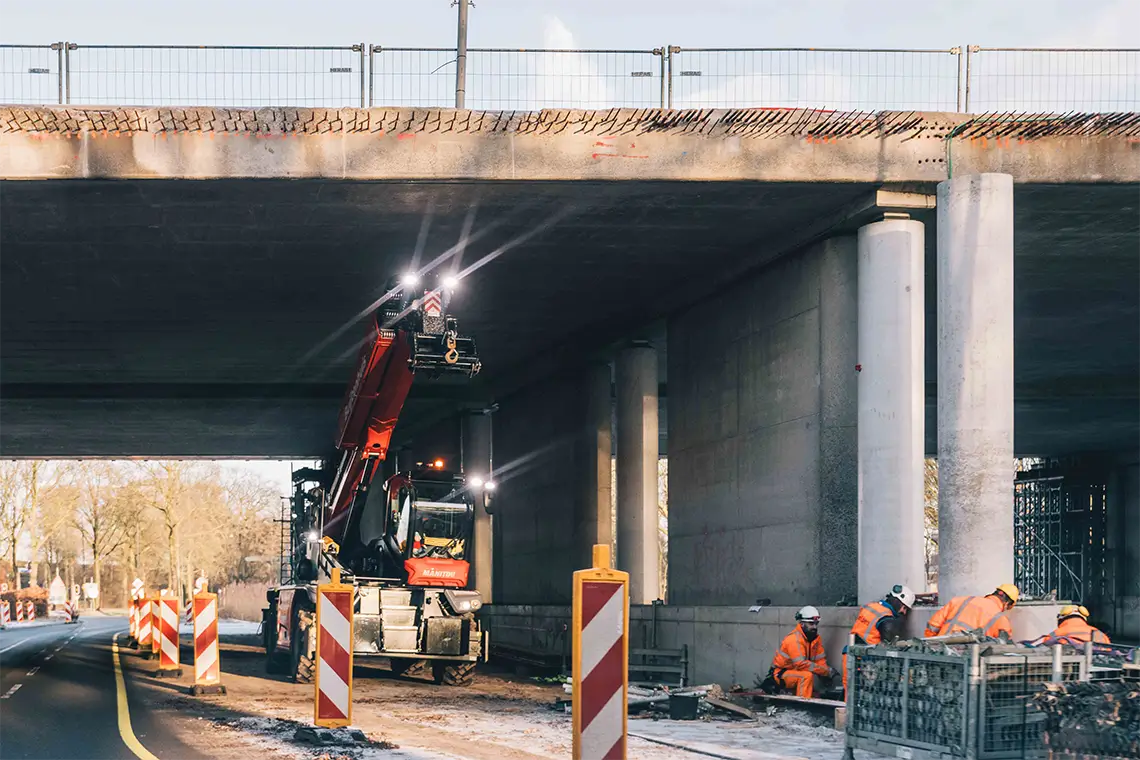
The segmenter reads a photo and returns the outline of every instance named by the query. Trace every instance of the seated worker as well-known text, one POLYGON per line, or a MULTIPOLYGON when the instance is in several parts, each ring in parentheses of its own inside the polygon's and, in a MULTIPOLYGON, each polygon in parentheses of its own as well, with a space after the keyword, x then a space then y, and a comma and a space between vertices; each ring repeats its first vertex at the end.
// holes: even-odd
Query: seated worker
MULTIPOLYGON (((910 588, 902 584, 893 586, 892 591, 880 601, 871 602, 862 607, 850 632, 855 638, 855 643, 872 646, 884 641, 892 641, 901 634, 902 620, 909 612, 915 603, 916 596, 910 588)), ((844 650, 842 670, 843 685, 845 694, 847 687, 847 654, 844 650)))
POLYGON ((983 597, 971 596, 954 598, 936 612, 929 622, 924 633, 925 637, 942 636, 981 629, 987 636, 996 637, 1003 633, 1012 641, 1012 627, 1005 613, 1017 603, 1019 596, 1019 589, 1014 584, 1001 584, 990 594, 983 597))
POLYGON ((773 660, 768 676, 783 689, 794 690, 796 697, 812 698, 814 693, 814 677, 832 678, 838 673, 827 665, 823 644, 818 635, 820 616, 818 610, 811 606, 805 606, 796 613, 797 626, 783 640, 773 660))
POLYGON ((1101 631, 1087 622, 1089 611, 1085 606, 1067 605, 1062 607, 1057 616, 1058 625, 1051 633, 1033 642, 1035 645, 1060 643, 1083 644, 1090 641, 1097 644, 1111 644, 1109 637, 1101 631))

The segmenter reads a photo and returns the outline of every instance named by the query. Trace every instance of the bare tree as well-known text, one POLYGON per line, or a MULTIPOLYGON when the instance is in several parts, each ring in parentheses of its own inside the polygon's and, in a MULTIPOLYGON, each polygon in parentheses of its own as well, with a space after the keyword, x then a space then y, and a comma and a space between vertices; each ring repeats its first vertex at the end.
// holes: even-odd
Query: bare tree
POLYGON ((75 465, 71 463, 55 462, 32 462, 40 467, 30 467, 26 475, 25 491, 28 495, 29 505, 29 516, 27 526, 30 542, 31 579, 33 583, 37 581, 40 556, 46 546, 58 532, 74 523, 74 514, 78 499, 78 489, 70 482, 74 475, 75 465))
POLYGON ((10 557, 11 568, 14 576, 14 587, 19 588, 19 574, 16 555, 18 543, 23 534, 28 517, 28 507, 25 500, 22 485, 24 478, 23 472, 28 462, 7 460, 0 463, 0 541, 2 541, 4 553, 10 557))
POLYGON ((107 462, 82 462, 77 475, 79 486, 78 506, 75 513, 75 526, 79 531, 87 548, 91 550, 93 561, 92 572, 94 580, 101 588, 102 562, 126 542, 132 519, 137 516, 138 505, 130 503, 128 494, 118 492, 122 484, 120 471, 107 462))

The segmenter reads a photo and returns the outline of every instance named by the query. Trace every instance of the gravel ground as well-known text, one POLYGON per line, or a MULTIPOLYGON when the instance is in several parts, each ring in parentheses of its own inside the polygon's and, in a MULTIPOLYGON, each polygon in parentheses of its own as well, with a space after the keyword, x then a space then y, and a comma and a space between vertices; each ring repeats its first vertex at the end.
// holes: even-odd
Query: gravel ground
MULTIPOLYGON (((364 731, 371 743, 367 747, 317 748, 293 740, 297 727, 312 724, 313 688, 264 673, 264 657, 252 636, 227 637, 222 651, 223 679, 228 695, 190 698, 173 683, 145 677, 155 664, 128 656, 125 664, 139 673, 145 697, 156 701, 184 741, 217 760, 247 760, 252 751, 262 760, 292 759, 369 760, 396 758, 427 760, 466 758, 473 760, 531 760, 535 758, 569 758, 571 754, 571 715, 553 708, 555 699, 565 695, 560 685, 543 684, 485 668, 470 688, 448 688, 409 678, 396 678, 381 666, 358 666, 354 674, 354 726, 364 731)), ((807 760, 840 760, 843 735, 795 713, 782 710, 751 721, 706 717, 692 722, 630 716, 628 756, 641 759, 721 757, 736 760, 771 760, 775 758, 803 758, 807 760)), ((184 666, 183 688, 191 684, 192 668, 184 666)))

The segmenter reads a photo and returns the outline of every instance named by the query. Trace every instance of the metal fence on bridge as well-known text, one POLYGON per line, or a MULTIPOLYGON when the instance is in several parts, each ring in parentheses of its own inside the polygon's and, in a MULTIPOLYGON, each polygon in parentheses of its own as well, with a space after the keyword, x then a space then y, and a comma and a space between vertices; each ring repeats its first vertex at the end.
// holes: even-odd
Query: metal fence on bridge
MULTIPOLYGON (((641 50, 467 49, 466 107, 476 110, 534 110, 544 108, 737 108, 748 107, 986 112, 1103 112, 1140 110, 1140 49, 1053 49, 957 47, 936 50, 808 48, 690 48, 673 45, 641 50)), ((456 102, 457 49, 393 47, 360 43, 326 47, 99 45, 58 42, 44 45, 0 45, 0 102, 26 104, 262 106, 350 107, 355 106, 450 107, 456 102)))

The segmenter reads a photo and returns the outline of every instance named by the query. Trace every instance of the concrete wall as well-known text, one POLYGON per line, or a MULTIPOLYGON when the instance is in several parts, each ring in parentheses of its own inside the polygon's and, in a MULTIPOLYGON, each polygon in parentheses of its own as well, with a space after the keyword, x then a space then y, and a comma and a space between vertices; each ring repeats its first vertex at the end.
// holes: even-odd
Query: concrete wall
POLYGON ((717 297, 669 318, 668 368, 670 403, 669 604, 745 605, 764 596, 781 605, 828 605, 857 592, 856 242, 854 236, 832 239, 774 264, 717 297))
MULTIPOLYGON (((589 381, 593 367, 539 383, 499 402, 499 410, 493 415, 495 476, 498 486, 494 504, 495 544, 495 599, 510 603, 570 603, 572 572, 590 565, 590 549, 594 538, 588 534, 598 503, 604 504, 607 517, 611 510, 609 472, 599 473, 599 461, 609 468, 608 418, 605 440, 599 442, 587 424, 592 412, 589 381), (597 455, 604 442, 604 457, 597 455)), ((606 395, 604 407, 608 416, 608 373, 601 388, 606 395)), ((610 528, 608 519, 603 527, 607 534, 610 528)))
POLYGON ((1110 486, 1110 533, 1109 540, 1114 541, 1117 554, 1115 573, 1116 606, 1114 624, 1114 640, 1140 644, 1140 464, 1134 463, 1118 468, 1110 486), (1114 486, 1120 490, 1114 499, 1111 490, 1114 486))
MULTIPOLYGON (((745 607, 685 606, 667 605, 657 609, 657 648, 688 647, 689 677, 692 683, 717 683, 726 686, 736 683, 751 687, 755 676, 765 676, 779 642, 794 628, 796 607, 766 607, 758 613, 750 613, 745 607)), ((566 606, 495 605, 482 609, 481 618, 490 631, 492 641, 565 654, 570 664, 570 608, 566 606)), ((820 607, 821 617, 820 629, 829 664, 837 669, 842 667, 842 650, 859 609, 852 607, 820 607)), ((1009 614, 1017 640, 1033 639, 1054 627, 1057 605, 1020 605, 1009 614)), ((630 646, 637 647, 648 646, 651 639, 653 611, 651 605, 630 606, 630 646)), ((906 634, 919 637, 936 608, 917 608, 910 617, 906 634)))

